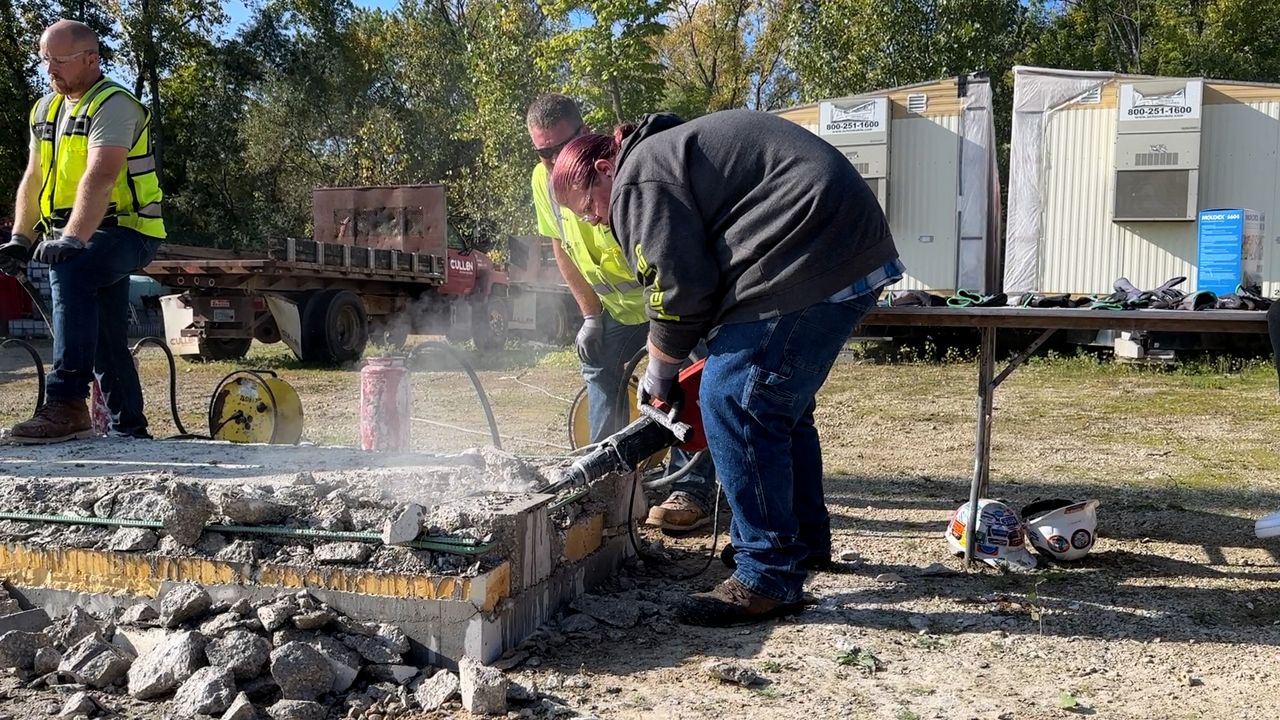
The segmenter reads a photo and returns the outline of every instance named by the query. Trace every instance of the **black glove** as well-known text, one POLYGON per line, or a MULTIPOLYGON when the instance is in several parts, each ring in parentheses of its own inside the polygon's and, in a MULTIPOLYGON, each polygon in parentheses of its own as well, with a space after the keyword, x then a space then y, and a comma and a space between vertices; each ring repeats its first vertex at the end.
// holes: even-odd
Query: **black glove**
POLYGON ((584 364, 596 365, 604 338, 604 321, 600 314, 584 315, 584 321, 575 339, 575 345, 580 359, 584 364))
POLYGON ((85 243, 74 235, 56 235, 45 240, 38 245, 33 256, 35 260, 53 266, 70 259, 85 249, 85 243))
POLYGON ((10 241, 0 246, 0 273, 13 276, 24 272, 31 256, 32 241, 24 235, 15 232, 11 237, 10 241))
POLYGON ((638 405, 652 405, 654 400, 660 400, 670 406, 669 417, 674 421, 683 405, 683 392, 677 380, 683 363, 669 363, 651 356, 637 393, 638 405))

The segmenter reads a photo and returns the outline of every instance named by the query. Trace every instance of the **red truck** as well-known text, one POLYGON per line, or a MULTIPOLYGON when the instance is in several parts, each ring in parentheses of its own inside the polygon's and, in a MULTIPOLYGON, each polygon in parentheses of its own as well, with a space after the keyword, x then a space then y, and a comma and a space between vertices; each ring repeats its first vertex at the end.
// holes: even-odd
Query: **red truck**
POLYGON ((266 344, 283 340, 301 360, 326 364, 350 362, 360 358, 370 340, 400 345, 408 334, 444 334, 454 341, 471 337, 480 351, 502 348, 513 330, 525 336, 562 341, 570 331, 544 318, 565 316, 572 303, 566 287, 549 276, 544 254, 530 260, 525 238, 511 245, 522 261, 514 268, 525 280, 513 284, 506 270, 490 260, 493 235, 464 237, 449 227, 443 185, 413 186, 330 188, 313 190, 313 239, 271 241, 264 252, 240 252, 166 244, 144 272, 179 293, 161 298, 167 342, 175 354, 210 360, 242 358, 254 338, 266 344), (520 319, 512 324, 513 303, 522 308, 520 319), (554 338, 540 331, 548 326, 558 334, 554 338))

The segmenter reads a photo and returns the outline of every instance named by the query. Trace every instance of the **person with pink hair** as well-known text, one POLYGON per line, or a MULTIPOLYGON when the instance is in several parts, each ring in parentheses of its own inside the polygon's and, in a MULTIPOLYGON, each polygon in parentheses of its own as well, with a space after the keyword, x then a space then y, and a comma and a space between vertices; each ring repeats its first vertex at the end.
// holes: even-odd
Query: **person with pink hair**
POLYGON ((871 189, 841 152, 804 128, 770 114, 743 110, 715 112, 688 122, 667 113, 646 115, 638 126, 619 127, 613 137, 586 133, 566 145, 556 163, 551 183, 558 202, 589 223, 610 226, 647 293, 649 363, 640 386, 640 401, 680 402, 676 374, 699 340, 706 340, 708 352, 699 399, 712 457, 734 517, 730 529, 737 562, 734 575, 712 590, 687 596, 677 610, 685 623, 714 626, 754 622, 800 611, 807 570, 830 566, 830 522, 823 493, 821 448, 814 420, 815 397, 851 332, 885 287, 904 273, 886 218, 871 189))

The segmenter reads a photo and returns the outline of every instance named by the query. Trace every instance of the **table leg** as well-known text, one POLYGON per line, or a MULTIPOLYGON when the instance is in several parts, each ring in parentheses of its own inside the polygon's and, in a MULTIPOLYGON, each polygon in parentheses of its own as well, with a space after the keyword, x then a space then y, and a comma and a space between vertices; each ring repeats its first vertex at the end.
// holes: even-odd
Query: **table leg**
POLYGON ((969 517, 966 525, 965 540, 965 562, 973 562, 978 516, 978 501, 986 493, 989 476, 989 461, 994 385, 993 381, 996 346, 996 328, 983 326, 980 330, 979 367, 977 409, 976 446, 974 472, 971 484, 969 504, 969 517))

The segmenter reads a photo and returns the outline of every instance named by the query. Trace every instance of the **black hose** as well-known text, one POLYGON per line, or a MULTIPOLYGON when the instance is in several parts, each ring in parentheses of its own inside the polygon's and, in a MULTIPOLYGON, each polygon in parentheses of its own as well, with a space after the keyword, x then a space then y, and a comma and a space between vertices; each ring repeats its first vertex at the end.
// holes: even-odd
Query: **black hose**
POLYGON ((49 307, 46 305, 42 296, 39 291, 31 284, 25 270, 14 276, 18 283, 27 293, 30 297, 35 308, 44 320, 50 331, 51 337, 53 332, 53 315, 49 307))
MULTIPOLYGON (((630 543, 637 556, 646 562, 656 565, 666 559, 640 548, 633 516, 634 498, 639 482, 639 469, 634 476, 628 504, 627 526, 630 543)), ((716 485, 716 496, 713 511, 713 542, 706 561, 700 568, 690 574, 675 576, 662 572, 669 580, 682 581, 691 579, 705 573, 716 557, 719 534, 719 517, 720 499, 722 495, 720 484, 717 478, 716 485)), ((631 378, 639 364, 648 354, 647 347, 637 352, 625 366, 618 392, 619 414, 629 412, 628 403, 628 391, 631 378)), ((660 488, 675 482, 689 473, 709 456, 709 449, 700 451, 680 470, 644 484, 645 489, 660 488)))
POLYGON ((43 361, 37 349, 31 344, 23 340, 15 338, 11 338, 0 342, 0 347, 9 347, 14 346, 23 348, 31 357, 36 369, 38 380, 38 393, 36 405, 37 412, 43 406, 45 401, 46 383, 43 361))
POLYGON ((179 434, 166 439, 204 439, 203 437, 189 434, 182 423, 179 413, 176 392, 176 363, 173 353, 164 341, 160 338, 149 336, 138 340, 131 349, 131 354, 136 355, 141 348, 146 345, 152 345, 161 349, 166 357, 169 370, 169 385, 168 389, 171 417, 179 434))
POLYGON ((449 344, 437 341, 424 341, 411 349, 407 355, 411 359, 422 348, 443 350, 453 357, 467 374, 476 391, 479 402, 485 414, 494 447, 501 450, 502 446, 501 436, 497 424, 489 399, 476 372, 473 367, 462 354, 449 344))

